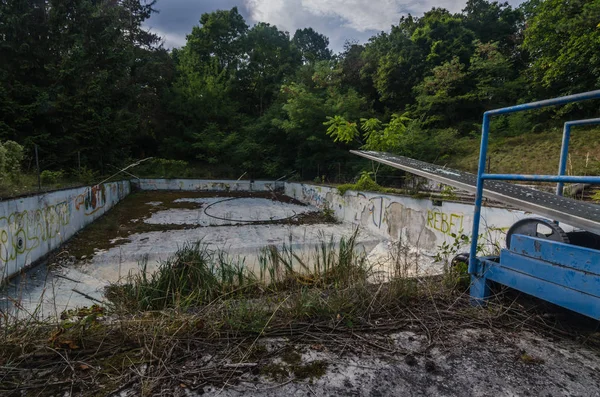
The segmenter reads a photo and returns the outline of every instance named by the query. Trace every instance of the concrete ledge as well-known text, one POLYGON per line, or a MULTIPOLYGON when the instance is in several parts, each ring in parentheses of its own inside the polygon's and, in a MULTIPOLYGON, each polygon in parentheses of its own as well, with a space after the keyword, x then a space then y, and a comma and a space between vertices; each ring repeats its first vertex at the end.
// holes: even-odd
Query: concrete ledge
POLYGON ((182 179, 140 179, 131 181, 134 186, 142 190, 170 190, 193 191, 213 191, 217 192, 236 191, 283 191, 286 182, 270 181, 227 180, 182 179))

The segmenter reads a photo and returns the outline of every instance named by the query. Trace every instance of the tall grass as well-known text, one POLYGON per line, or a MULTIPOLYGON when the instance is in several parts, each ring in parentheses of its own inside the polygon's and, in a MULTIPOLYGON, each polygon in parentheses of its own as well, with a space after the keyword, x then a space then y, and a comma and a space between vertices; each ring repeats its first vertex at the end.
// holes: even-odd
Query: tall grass
POLYGON ((167 307, 178 307, 184 309, 196 304, 200 305, 221 296, 256 284, 256 277, 245 268, 243 259, 229 257, 221 251, 210 250, 207 245, 201 242, 185 244, 177 250, 175 254, 159 264, 158 269, 150 275, 147 268, 148 262, 147 258, 142 260, 139 272, 128 274, 124 284, 110 286, 106 291, 106 295, 109 300, 125 309, 142 310, 158 310, 167 307))
POLYGON ((346 287, 353 284, 366 282, 370 272, 366 259, 366 254, 357 245, 358 229, 349 238, 341 238, 337 244, 332 236, 328 239, 323 235, 312 253, 307 256, 295 251, 292 242, 281 247, 269 246, 262 250, 259 256, 259 270, 257 275, 247 267, 243 258, 227 256, 223 251, 209 249, 206 244, 199 242, 185 244, 166 260, 160 263, 156 271, 149 275, 147 258, 141 262, 139 272, 129 274, 124 283, 111 285, 107 290, 106 296, 117 308, 132 311, 160 310, 169 307, 185 309, 205 304, 225 296, 232 297, 241 296, 249 298, 268 293, 297 290, 307 287, 330 288, 346 287))
POLYGON ((260 270, 260 281, 275 289, 288 288, 295 286, 312 286, 320 288, 346 286, 358 282, 366 281, 370 272, 370 268, 366 260, 366 254, 357 244, 358 228, 347 238, 342 237, 337 244, 332 235, 328 238, 322 232, 319 237, 319 242, 307 256, 295 251, 291 241, 289 245, 285 244, 280 248, 273 246, 266 247, 259 256, 260 270))

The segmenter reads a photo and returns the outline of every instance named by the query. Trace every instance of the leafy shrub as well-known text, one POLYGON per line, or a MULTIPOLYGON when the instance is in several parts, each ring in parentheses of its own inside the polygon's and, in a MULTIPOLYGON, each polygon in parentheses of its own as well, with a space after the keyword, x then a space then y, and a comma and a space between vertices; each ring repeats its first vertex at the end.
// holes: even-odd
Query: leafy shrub
POLYGON ((338 190, 339 194, 343 196, 348 190, 363 191, 373 191, 378 192, 386 190, 376 183, 371 177, 371 172, 363 171, 358 181, 354 184, 345 184, 338 186, 338 190))
POLYGON ((326 205, 324 209, 322 211, 324 219, 327 222, 336 222, 337 220, 337 218, 335 216, 335 211, 327 205, 326 205))
POLYGON ((24 158, 23 147, 17 143, 13 141, 7 141, 2 145, 6 152, 5 156, 6 162, 4 168, 5 172, 12 175, 19 173, 21 169, 21 164, 24 158))
POLYGON ((61 170, 57 171, 43 170, 40 175, 41 183, 45 185, 52 185, 58 183, 64 176, 64 172, 61 170))
POLYGON ((313 182, 322 184, 325 183, 325 175, 321 175, 323 176, 316 176, 313 180, 313 182))
POLYGON ((21 172, 21 164, 24 158, 23 147, 14 141, 7 141, 0 144, 0 176, 2 179, 7 178, 14 180, 18 178, 21 172))
POLYGON ((471 280, 470 275, 468 272, 468 263, 464 262, 457 262, 454 266, 450 267, 445 274, 444 281, 446 286, 457 291, 463 292, 467 290, 470 286, 471 280))
POLYGON ((456 191, 457 189, 451 186, 447 185, 442 185, 441 190, 441 195, 442 199, 447 200, 457 200, 458 196, 457 197, 456 191))
POLYGON ((151 177, 172 178, 183 177, 187 176, 189 166, 188 162, 181 160, 175 160, 160 158, 155 158, 145 163, 144 163, 137 168, 137 172, 138 176, 151 177))
POLYGON ((452 258, 458 254, 463 250, 468 250, 468 248, 471 243, 471 238, 464 234, 462 230, 457 233, 450 233, 453 240, 449 243, 445 241, 437 247, 437 252, 434 258, 436 262, 442 262, 447 265, 449 265, 452 258))
POLYGON ((77 181, 87 185, 94 183, 98 178, 98 173, 84 166, 79 169, 73 171, 73 175, 74 177, 77 181))

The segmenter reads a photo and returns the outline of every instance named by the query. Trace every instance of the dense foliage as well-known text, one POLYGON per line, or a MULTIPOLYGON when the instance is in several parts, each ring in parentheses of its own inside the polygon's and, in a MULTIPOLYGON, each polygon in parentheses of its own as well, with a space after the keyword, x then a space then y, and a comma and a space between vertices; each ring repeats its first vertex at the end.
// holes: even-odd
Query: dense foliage
MULTIPOLYGON (((342 53, 332 54, 328 39, 311 28, 298 30, 292 35, 264 22, 250 27, 236 8, 204 14, 188 36, 186 46, 169 52, 160 46, 160 39, 142 27, 154 11, 156 0, 0 0, 0 141, 15 141, 24 147, 25 165, 30 167, 34 144, 39 146, 43 169, 72 170, 76 164, 106 173, 132 159, 153 156, 186 161, 214 170, 222 176, 279 177, 296 172, 303 179, 326 176, 331 180, 358 173, 361 162, 347 153, 350 147, 393 151, 431 161, 441 161, 465 139, 477 134, 483 110, 600 87, 600 2, 587 0, 530 0, 516 9, 505 3, 470 0, 458 15, 437 7, 419 17, 405 16, 388 32, 377 34, 365 44, 347 43, 342 53)), ((496 118, 493 127, 499 134, 514 135, 531 133, 557 122, 558 117, 591 115, 598 107, 592 103, 523 115, 496 118)))

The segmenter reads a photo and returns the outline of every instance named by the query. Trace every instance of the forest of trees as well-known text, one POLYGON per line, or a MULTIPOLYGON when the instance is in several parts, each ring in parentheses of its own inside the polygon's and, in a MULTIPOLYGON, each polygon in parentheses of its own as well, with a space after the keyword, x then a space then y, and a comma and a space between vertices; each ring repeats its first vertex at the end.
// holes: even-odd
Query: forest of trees
MULTIPOLYGON (((168 1, 122 0, 0 0, 0 141, 15 141, 24 147, 24 168, 31 164, 34 145, 38 145, 45 169, 71 169, 77 160, 91 169, 103 170, 149 156, 186 161, 234 175, 275 178, 295 172, 305 179, 345 172, 358 172, 355 159, 347 149, 362 147, 390 151, 429 161, 442 161, 466 139, 478 137, 482 112, 488 109, 600 88, 600 0, 531 0, 514 9, 506 3, 470 0, 458 15, 437 7, 420 17, 403 16, 389 32, 382 32, 363 44, 348 42, 340 54, 331 53, 328 38, 308 27, 290 34, 264 22, 250 27, 236 8, 203 14, 188 36, 186 46, 168 51, 159 44, 161 39, 142 27, 157 7, 169 7, 168 1)), ((494 119, 492 128, 500 135, 534 134, 567 118, 597 115, 598 104, 588 103, 494 119)))

